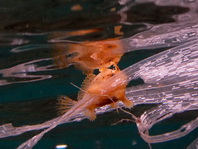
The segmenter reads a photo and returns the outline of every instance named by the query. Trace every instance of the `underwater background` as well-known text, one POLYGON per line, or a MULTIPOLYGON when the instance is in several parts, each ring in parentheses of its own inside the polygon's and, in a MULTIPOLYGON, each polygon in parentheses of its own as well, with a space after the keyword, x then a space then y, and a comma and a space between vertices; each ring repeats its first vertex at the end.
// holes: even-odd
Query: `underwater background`
MULTIPOLYGON (((123 40, 139 36, 143 33, 148 32, 143 38, 150 35, 152 32, 160 35, 166 33, 166 24, 185 27, 198 25, 198 21, 196 19, 198 11, 198 5, 197 1, 185 0, 171 2, 163 0, 152 1, 150 0, 139 3, 134 0, 66 0, 17 0, 2 0, 0 3, 0 105, 0 125, 11 123, 17 127, 24 125, 30 125, 42 123, 58 116, 58 112, 56 108, 57 98, 61 95, 66 95, 74 99, 77 97, 78 89, 71 85, 71 82, 79 86, 85 77, 83 73, 77 69, 72 65, 66 68, 57 68, 54 63, 53 58, 53 52, 59 43, 77 43, 85 41, 94 41, 120 38, 126 45, 129 40, 123 40), (91 29, 97 29, 97 31, 82 35, 80 34, 75 35, 70 33, 80 30, 88 30, 91 29), (114 32, 117 26, 121 27, 121 33, 114 32), (161 29, 157 30, 153 30, 156 26, 161 29), (185 25, 177 21, 184 21, 185 25)), ((68 149, 142 149, 149 148, 148 144, 139 136, 137 128, 135 124, 130 122, 125 122, 114 125, 113 124, 124 118, 130 119, 130 116, 120 112, 114 111, 98 115, 96 120, 92 122, 86 119, 80 122, 75 122, 61 125, 51 131, 44 136, 34 148, 37 149, 55 149, 57 144, 67 144, 68 149)), ((126 51, 118 65, 121 70, 130 66, 146 58, 175 46, 174 44, 165 46, 144 48, 125 47, 126 51)), ((183 115, 177 115, 154 126, 150 133, 157 134, 171 131, 177 129, 182 125, 197 117, 197 111, 181 113, 183 115)), ((178 139, 162 143, 152 144, 152 149, 185 149, 198 135, 197 129, 186 136, 178 139)), ((33 136, 40 132, 40 130, 27 132, 19 136, 4 138, 0 140, 0 148, 5 149, 10 149, 15 148, 33 136)), ((134 114, 139 116, 146 110, 156 105, 144 105, 134 107, 131 111, 134 114)))

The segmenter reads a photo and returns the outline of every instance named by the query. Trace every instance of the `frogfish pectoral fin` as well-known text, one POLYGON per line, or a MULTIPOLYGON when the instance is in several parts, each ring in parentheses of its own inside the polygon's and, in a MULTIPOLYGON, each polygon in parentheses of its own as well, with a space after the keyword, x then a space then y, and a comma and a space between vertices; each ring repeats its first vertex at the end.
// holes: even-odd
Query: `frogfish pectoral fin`
POLYGON ((119 99, 119 101, 122 101, 124 105, 128 108, 132 108, 133 106, 133 102, 126 98, 125 91, 126 90, 119 90, 115 93, 115 97, 119 99))
POLYGON ((95 120, 96 118, 96 114, 94 108, 88 108, 86 109, 85 109, 84 113, 87 118, 91 121, 95 120))

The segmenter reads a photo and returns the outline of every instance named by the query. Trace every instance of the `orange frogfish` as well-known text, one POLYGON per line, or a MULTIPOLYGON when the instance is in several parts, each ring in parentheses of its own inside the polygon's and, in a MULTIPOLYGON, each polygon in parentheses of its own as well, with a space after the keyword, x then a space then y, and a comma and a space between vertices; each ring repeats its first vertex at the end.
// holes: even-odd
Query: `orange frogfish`
POLYGON ((125 74, 117 68, 113 69, 100 69, 100 73, 98 75, 90 74, 87 77, 84 81, 78 95, 78 99, 79 100, 75 101, 71 99, 66 96, 62 96, 59 98, 58 109, 62 114, 67 112, 71 113, 70 116, 72 115, 72 112, 75 113, 75 111, 83 111, 87 118, 91 119, 89 120, 94 120, 96 117, 95 109, 99 107, 101 107, 105 105, 110 105, 115 108, 117 107, 117 102, 121 101, 122 102, 123 102, 126 107, 130 108, 133 106, 133 102, 127 99, 125 95, 125 91, 127 84, 127 78, 125 74), (113 76, 118 73, 119 71, 119 78, 115 77, 113 82, 108 80, 113 76), (91 97, 93 98, 86 98, 88 97, 92 96, 91 97))

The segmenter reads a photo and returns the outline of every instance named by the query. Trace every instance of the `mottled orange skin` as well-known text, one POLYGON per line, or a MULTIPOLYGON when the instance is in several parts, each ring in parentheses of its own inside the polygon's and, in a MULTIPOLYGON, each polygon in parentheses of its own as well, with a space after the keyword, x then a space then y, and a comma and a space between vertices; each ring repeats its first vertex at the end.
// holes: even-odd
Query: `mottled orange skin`
POLYGON ((92 73, 94 69, 107 68, 111 66, 111 65, 115 65, 120 61, 121 57, 124 53, 124 51, 120 41, 118 40, 108 40, 104 41, 86 42, 79 44, 75 44, 59 45, 59 49, 56 54, 55 61, 58 67, 60 68, 64 68, 72 64, 78 69, 82 70, 85 74, 87 74, 92 73))
POLYGON ((121 71, 117 69, 113 70, 114 69, 103 69, 95 78, 87 89, 86 91, 88 95, 89 94, 97 96, 97 98, 90 104, 86 106, 85 110, 85 114, 90 120, 94 120, 96 118, 95 109, 99 107, 101 107, 105 105, 109 105, 110 104, 113 108, 117 107, 117 102, 122 101, 125 105, 126 107, 131 108, 133 105, 132 101, 130 101, 126 98, 125 94, 125 90, 127 85, 126 79, 126 75, 123 73, 120 74, 118 80, 115 80, 116 82, 117 83, 112 86, 112 84, 107 84, 103 82, 114 76, 117 73, 121 71))
POLYGON ((130 108, 133 106, 133 102, 127 99, 125 95, 125 91, 127 84, 127 79, 125 74, 118 69, 102 69, 99 71, 101 71, 93 80, 89 85, 87 88, 83 89, 84 94, 82 98, 81 98, 76 102, 65 96, 61 96, 59 103, 59 112, 63 114, 68 112, 70 116, 75 114, 76 111, 83 111, 88 119, 93 120, 96 118, 95 109, 106 105, 110 105, 114 108, 117 108, 117 102, 121 101, 122 102, 123 102, 126 107, 130 108), (114 79, 113 82, 108 80, 112 77, 114 77, 114 75, 118 73, 119 71, 119 78, 117 75, 114 79))

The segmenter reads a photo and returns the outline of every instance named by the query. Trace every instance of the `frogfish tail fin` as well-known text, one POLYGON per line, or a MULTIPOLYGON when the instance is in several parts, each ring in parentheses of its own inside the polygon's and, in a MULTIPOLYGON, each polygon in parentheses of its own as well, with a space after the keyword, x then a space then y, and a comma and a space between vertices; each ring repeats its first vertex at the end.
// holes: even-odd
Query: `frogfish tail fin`
POLYGON ((73 100, 66 96, 62 95, 59 97, 58 96, 57 108, 58 114, 61 115, 67 112, 70 108, 74 106, 77 102, 73 100))

